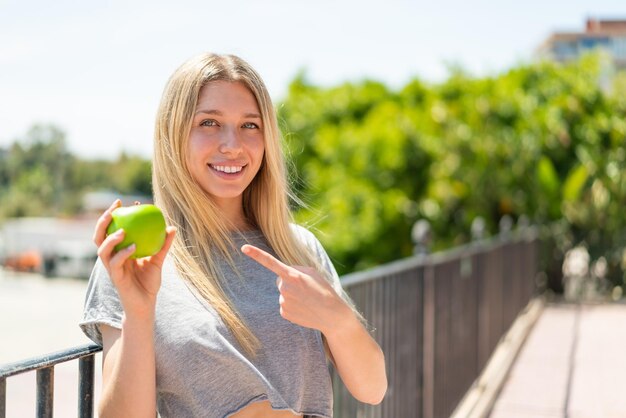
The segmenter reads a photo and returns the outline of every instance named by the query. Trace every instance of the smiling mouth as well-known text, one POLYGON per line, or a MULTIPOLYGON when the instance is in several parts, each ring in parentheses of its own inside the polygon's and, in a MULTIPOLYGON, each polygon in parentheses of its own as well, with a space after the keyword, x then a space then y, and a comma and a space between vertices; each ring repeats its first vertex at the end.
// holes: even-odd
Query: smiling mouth
POLYGON ((231 174, 236 174, 241 172, 245 166, 245 165, 241 166, 239 165, 235 166, 231 165, 218 165, 208 164, 208 165, 211 169, 220 173, 231 174))

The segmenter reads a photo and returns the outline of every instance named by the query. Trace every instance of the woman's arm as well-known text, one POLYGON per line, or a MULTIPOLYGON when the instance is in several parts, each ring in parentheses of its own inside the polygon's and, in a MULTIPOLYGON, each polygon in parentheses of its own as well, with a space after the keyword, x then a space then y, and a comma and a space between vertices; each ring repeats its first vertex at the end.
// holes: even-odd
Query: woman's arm
POLYGON ((121 230, 107 236, 106 229, 112 219, 111 212, 122 204, 118 199, 98 220, 94 234, 94 242, 98 247, 98 255, 102 261, 118 294, 124 313, 121 331, 103 325, 101 331, 103 339, 103 390, 99 408, 100 416, 104 418, 129 417, 140 417, 154 418, 156 414, 156 389, 154 335, 155 312, 157 296, 160 287, 162 266, 175 234, 175 228, 170 227, 166 228, 166 239, 160 251, 153 256, 137 259, 129 258, 135 250, 135 244, 115 252, 115 246, 123 241, 125 232, 121 230))
POLYGON ((337 312, 335 325, 328 328, 323 334, 330 353, 333 364, 346 387, 355 398, 362 402, 374 405, 379 404, 383 399, 387 389, 387 380, 384 355, 380 347, 355 315, 350 307, 346 305, 347 309, 341 309, 343 313, 337 312))
POLYGON ((300 266, 294 267, 286 265, 265 251, 250 245, 243 245, 242 252, 278 275, 277 286, 279 291, 280 314, 286 319, 296 324, 321 331, 325 337, 338 373, 349 391, 359 401, 376 405, 381 402, 386 392, 387 382, 384 356, 381 349, 358 319, 352 309, 337 293, 330 283, 313 268, 300 266))
POLYGON ((153 328, 154 318, 136 319, 124 317, 121 330, 104 325, 100 326, 103 342, 103 370, 102 377, 103 383, 102 394, 98 407, 99 416, 104 418, 125 417, 145 417, 154 418, 156 414, 156 385, 153 328))

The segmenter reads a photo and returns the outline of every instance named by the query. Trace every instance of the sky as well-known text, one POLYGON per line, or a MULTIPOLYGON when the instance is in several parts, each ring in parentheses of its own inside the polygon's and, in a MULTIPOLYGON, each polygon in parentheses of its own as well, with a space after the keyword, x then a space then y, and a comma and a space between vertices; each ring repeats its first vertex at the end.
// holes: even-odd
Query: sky
POLYGON ((431 84, 445 80, 450 64, 459 65, 477 77, 498 74, 513 66, 530 62, 537 46, 553 31, 583 31, 586 18, 626 18, 626 2, 622 0, 499 0, 442 0, 427 2, 419 0, 318 0, 314 1, 284 0, 171 1, 147 0, 52 1, 0 0, 0 148, 22 138, 33 124, 54 124, 65 132, 69 150, 82 158, 116 158, 121 151, 150 158, 155 113, 164 86, 171 73, 186 59, 200 52, 233 53, 245 59, 261 74, 276 104, 285 96, 289 82, 303 70, 311 82, 321 86, 333 86, 347 81, 356 82, 366 78, 380 81, 396 89, 415 76, 431 84))

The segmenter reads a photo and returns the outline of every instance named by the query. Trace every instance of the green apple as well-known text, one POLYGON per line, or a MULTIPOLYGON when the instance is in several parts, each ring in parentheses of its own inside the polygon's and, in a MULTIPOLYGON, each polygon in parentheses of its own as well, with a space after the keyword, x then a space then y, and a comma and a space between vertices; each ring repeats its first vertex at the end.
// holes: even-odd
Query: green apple
POLYGON ((162 247, 165 241, 166 235, 166 225, 164 217, 160 209, 154 205, 148 204, 137 205, 117 208, 112 213, 112 220, 107 229, 107 234, 111 234, 120 229, 125 230, 125 236, 123 241, 114 247, 116 252, 134 243, 137 247, 131 258, 140 258, 150 256, 156 254, 162 247))

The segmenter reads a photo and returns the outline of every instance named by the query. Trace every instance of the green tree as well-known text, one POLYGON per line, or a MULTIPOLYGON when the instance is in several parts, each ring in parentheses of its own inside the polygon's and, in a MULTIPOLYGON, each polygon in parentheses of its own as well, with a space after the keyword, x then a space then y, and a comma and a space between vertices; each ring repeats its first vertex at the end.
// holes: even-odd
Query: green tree
POLYGON ((22 137, 17 139, 9 148, 0 150, 0 219, 8 217, 72 215, 81 212, 84 192, 105 189, 113 190, 121 194, 138 194, 151 195, 151 162, 142 158, 122 153, 116 161, 100 160, 83 160, 73 155, 67 148, 64 131, 53 125, 35 125, 22 137))
POLYGON ((521 215, 540 225, 559 225, 560 254, 577 243, 587 245, 594 259, 607 258, 613 284, 624 284, 626 220, 622 213, 625 202, 626 77, 617 75, 612 93, 602 89, 603 56, 591 55, 568 65, 545 62, 520 66, 497 76, 476 79, 455 68, 448 79, 439 85, 428 85, 415 78, 398 91, 391 91, 379 82, 366 81, 325 88, 311 85, 302 74, 296 78, 279 110, 286 145, 292 156, 295 193, 310 206, 297 209, 297 219, 315 226, 343 272, 410 255, 409 226, 420 217, 429 220, 435 232, 435 250, 469 241, 470 224, 478 215, 486 220, 489 231, 495 234, 501 216, 508 215, 517 220, 521 215))
POLYGON ((111 167, 111 179, 113 180, 114 188, 121 193, 134 194, 142 194, 148 196, 152 196, 151 175, 151 162, 140 157, 136 156, 129 156, 122 152, 116 162, 111 167))
POLYGON ((28 131, 24 137, 14 143, 4 154, 5 165, 2 176, 3 180, 1 196, 5 202, 2 209, 2 215, 6 217, 13 216, 28 216, 61 212, 65 193, 64 186, 73 158, 66 148, 65 135, 60 129, 51 125, 35 125, 28 131))
POLYGON ((287 133, 287 145, 298 176, 295 182, 299 198, 307 205, 296 212, 297 221, 314 226, 321 232, 320 238, 336 259, 339 271, 344 272, 377 264, 397 258, 399 254, 410 253, 412 246, 407 232, 417 217, 416 200, 425 190, 427 173, 432 159, 420 144, 421 137, 416 134, 409 114, 397 95, 390 93, 383 84, 367 81, 357 84, 348 83, 326 91, 310 85, 300 76, 291 84, 288 98, 280 107, 280 118, 287 133))

